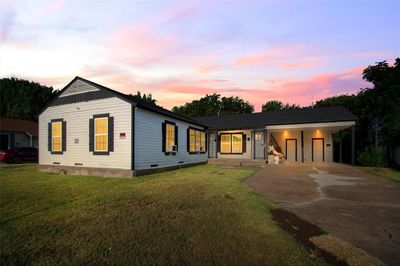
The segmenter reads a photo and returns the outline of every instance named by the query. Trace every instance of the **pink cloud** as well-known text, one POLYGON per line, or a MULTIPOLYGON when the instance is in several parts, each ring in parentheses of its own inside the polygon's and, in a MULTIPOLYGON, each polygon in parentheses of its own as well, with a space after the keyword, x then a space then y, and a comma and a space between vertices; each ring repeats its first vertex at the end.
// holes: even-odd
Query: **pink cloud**
POLYGON ((201 66, 197 66, 196 69, 199 73, 207 74, 208 73, 213 72, 220 69, 221 67, 222 66, 214 65, 203 65, 201 66))
POLYGON ((311 68, 319 66, 321 66, 323 62, 321 61, 324 61, 320 58, 315 58, 313 59, 308 59, 297 61, 292 62, 290 63, 286 63, 280 64, 280 67, 286 69, 298 69, 311 68))
MULTIPOLYGON (((235 86, 225 86, 223 82, 219 85, 206 86, 201 80, 184 83, 175 82, 161 84, 160 92, 169 96, 176 95, 189 99, 197 99, 207 94, 218 93, 224 96, 239 96, 255 105, 256 111, 260 111, 261 105, 270 100, 276 99, 286 103, 286 102, 298 104, 305 106, 311 105, 312 103, 324 98, 347 93, 355 93, 361 88, 369 87, 371 85, 360 78, 364 67, 358 67, 339 72, 322 73, 303 80, 277 79, 269 79, 265 80, 266 85, 262 85, 258 87, 246 88, 235 86)), ((160 103, 169 108, 177 105, 177 103, 160 99, 160 103)))
POLYGON ((55 12, 59 10, 63 6, 64 2, 64 0, 52 0, 50 1, 49 1, 47 5, 46 4, 45 9, 49 12, 55 12))
POLYGON ((296 46, 284 47, 274 47, 265 51, 236 58, 233 65, 239 66, 250 65, 269 64, 273 63, 277 61, 282 61, 283 59, 287 59, 291 57, 295 54, 299 53, 299 51, 303 50, 304 46, 302 45, 294 45, 296 46))

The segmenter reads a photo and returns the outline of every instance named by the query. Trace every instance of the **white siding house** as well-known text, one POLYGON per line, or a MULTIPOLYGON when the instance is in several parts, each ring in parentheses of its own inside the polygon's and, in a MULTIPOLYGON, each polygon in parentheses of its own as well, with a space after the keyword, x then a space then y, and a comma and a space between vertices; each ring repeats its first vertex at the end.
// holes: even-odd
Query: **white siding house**
POLYGON ((131 176, 208 162, 205 150, 194 152, 189 152, 188 141, 196 141, 189 137, 189 128, 194 128, 205 133, 205 126, 189 118, 178 115, 162 108, 135 101, 125 95, 82 78, 76 77, 62 90, 60 94, 39 116, 39 169, 43 171, 60 172, 71 174, 83 174, 107 176, 131 176), (167 122, 171 126, 166 126, 167 122))

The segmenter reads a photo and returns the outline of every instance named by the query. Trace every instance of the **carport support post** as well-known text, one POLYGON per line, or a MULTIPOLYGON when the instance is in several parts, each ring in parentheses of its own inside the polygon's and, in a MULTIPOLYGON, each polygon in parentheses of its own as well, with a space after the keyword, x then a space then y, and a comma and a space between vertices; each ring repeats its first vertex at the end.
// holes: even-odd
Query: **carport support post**
POLYGON ((304 133, 302 129, 301 134, 301 153, 302 163, 304 163, 304 133))
POLYGON ((351 163, 354 167, 355 163, 355 127, 353 124, 351 131, 352 129, 352 141, 351 146, 352 144, 351 151, 351 163))
POLYGON ((340 139, 339 154, 339 162, 342 163, 342 137, 340 134, 340 139))

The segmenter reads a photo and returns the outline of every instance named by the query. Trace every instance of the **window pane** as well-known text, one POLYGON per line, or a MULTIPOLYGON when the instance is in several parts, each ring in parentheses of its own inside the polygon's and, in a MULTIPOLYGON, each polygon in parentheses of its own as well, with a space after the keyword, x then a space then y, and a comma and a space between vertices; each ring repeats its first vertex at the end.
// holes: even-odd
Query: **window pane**
POLYGON ((107 134, 108 128, 108 118, 99 118, 95 119, 95 134, 107 134))
POLYGON ((189 136, 190 146, 190 152, 194 152, 195 150, 195 130, 191 129, 189 130, 190 138, 189 136))
POLYGON ((200 142, 201 136, 200 132, 201 133, 200 131, 196 130, 196 151, 200 151, 200 144, 201 144, 200 142))
POLYGON ((55 151, 61 151, 61 147, 62 147, 61 143, 62 141, 61 137, 54 137, 53 135, 53 143, 52 150, 55 151))
POLYGON ((206 151, 206 145, 205 136, 205 132, 201 132, 201 151, 206 151))
POLYGON ((166 124, 166 151, 173 151, 173 147, 175 144, 175 125, 170 124, 166 124))
POLYGON ((242 151, 242 134, 232 134, 232 153, 241 153, 242 151))
POLYGON ((221 135, 221 144, 220 149, 221 153, 231 153, 231 135, 221 135))
POLYGON ((108 139, 107 135, 98 135, 95 137, 96 141, 96 151, 107 151, 108 149, 107 145, 108 143, 108 139))
POLYGON ((61 130, 62 130, 61 128, 62 122, 52 122, 52 135, 55 136, 61 136, 61 130))

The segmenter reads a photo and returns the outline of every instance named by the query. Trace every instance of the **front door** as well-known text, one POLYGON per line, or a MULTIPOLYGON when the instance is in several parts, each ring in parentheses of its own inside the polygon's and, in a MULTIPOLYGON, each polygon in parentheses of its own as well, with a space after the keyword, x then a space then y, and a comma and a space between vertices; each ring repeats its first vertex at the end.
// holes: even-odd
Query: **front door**
POLYGON ((255 131, 254 134, 254 144, 255 156, 254 154, 255 159, 264 159, 264 147, 265 149, 264 142, 264 131, 260 130, 262 131, 255 131))
POLYGON ((209 144, 208 146, 209 150, 207 151, 209 151, 208 155, 209 153, 209 158, 215 158, 216 156, 216 134, 214 133, 209 133, 209 139, 208 144, 209 144))
POLYGON ((294 162, 297 161, 297 139, 286 139, 286 150, 285 148, 286 156, 286 160, 290 162, 294 162))
POLYGON ((324 160, 324 139, 322 138, 313 138, 312 141, 312 161, 315 162, 323 162, 324 160))

